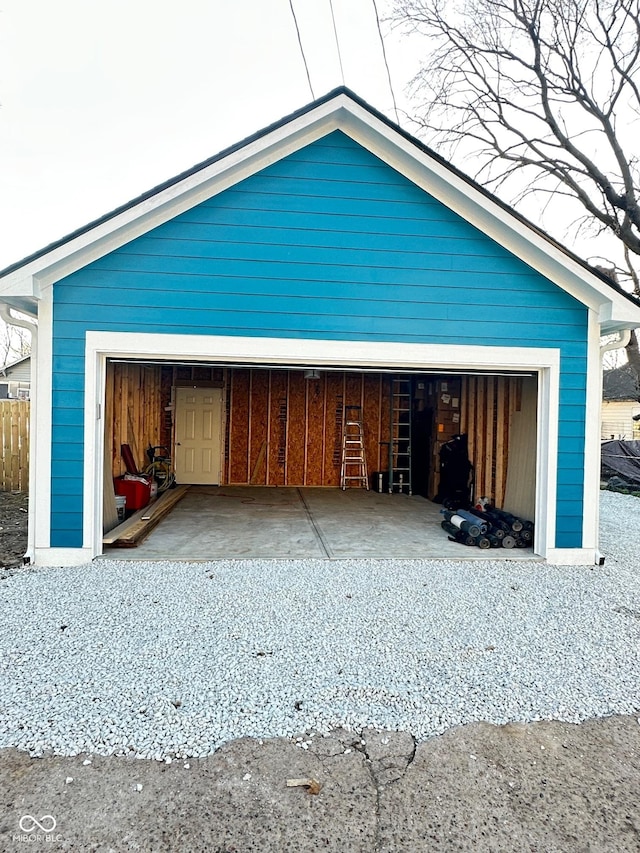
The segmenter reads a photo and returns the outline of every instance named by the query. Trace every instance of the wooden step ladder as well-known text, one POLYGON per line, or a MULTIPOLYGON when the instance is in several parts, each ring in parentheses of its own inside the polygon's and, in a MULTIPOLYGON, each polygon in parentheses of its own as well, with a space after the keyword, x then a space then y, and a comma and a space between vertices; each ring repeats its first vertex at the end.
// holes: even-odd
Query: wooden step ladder
POLYGON ((352 485, 357 485, 368 490, 369 486, 365 454, 362 415, 361 406, 345 406, 343 413, 343 431, 342 458, 340 480, 340 485, 343 490, 352 485))

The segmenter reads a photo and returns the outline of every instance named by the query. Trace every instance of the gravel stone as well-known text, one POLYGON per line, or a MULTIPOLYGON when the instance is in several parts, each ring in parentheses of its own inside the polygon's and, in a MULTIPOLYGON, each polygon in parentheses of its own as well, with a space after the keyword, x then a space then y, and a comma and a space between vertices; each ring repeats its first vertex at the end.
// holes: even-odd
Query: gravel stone
POLYGON ((378 730, 407 731, 417 742, 474 720, 498 724, 547 720, 578 722, 591 717, 640 712, 640 579, 637 538, 640 527, 640 500, 631 496, 601 492, 602 566, 559 567, 536 561, 368 560, 232 560, 207 563, 96 560, 87 566, 17 570, 0 584, 0 748, 13 746, 31 753, 127 755, 167 762, 209 756, 224 743, 237 738, 299 737, 307 745, 313 732, 378 730))

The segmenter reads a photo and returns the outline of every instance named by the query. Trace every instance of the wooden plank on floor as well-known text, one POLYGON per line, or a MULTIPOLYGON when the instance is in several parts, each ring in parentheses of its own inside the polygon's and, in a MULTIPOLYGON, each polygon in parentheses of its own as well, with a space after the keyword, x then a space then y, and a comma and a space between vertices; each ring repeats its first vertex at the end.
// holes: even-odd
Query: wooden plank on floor
POLYGON ((184 496, 189 489, 190 485, 182 485, 165 492, 155 501, 137 512, 126 521, 119 525, 103 538, 103 544, 118 547, 134 547, 145 539, 150 532, 174 507, 184 496))

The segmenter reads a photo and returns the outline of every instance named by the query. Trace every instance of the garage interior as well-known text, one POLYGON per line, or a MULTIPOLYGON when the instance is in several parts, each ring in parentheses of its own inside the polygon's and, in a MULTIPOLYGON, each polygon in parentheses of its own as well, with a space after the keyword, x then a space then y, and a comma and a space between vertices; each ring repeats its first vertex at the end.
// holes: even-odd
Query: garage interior
MULTIPOLYGON (((440 505, 432 500, 438 493, 440 450, 454 435, 466 434, 474 475, 474 496, 489 496, 495 505, 534 522, 536 454, 537 375, 524 373, 458 374, 439 372, 402 373, 303 366, 257 366, 112 360, 107 362, 105 406, 105 480, 122 477, 126 471, 121 448, 128 444, 140 471, 147 467, 146 447, 163 445, 175 452, 176 481, 192 487, 146 539, 135 548, 105 546, 105 553, 119 558, 156 559, 168 556, 196 559, 232 557, 421 557, 479 558, 480 550, 450 541, 440 526, 440 505), (208 439, 213 442, 212 462, 199 466, 181 456, 184 400, 196 393, 219 409, 219 422, 208 439), (341 489, 345 409, 353 406, 361 423, 369 492, 357 484, 341 489)), ((531 557, 532 549, 494 549, 490 559, 531 557)))

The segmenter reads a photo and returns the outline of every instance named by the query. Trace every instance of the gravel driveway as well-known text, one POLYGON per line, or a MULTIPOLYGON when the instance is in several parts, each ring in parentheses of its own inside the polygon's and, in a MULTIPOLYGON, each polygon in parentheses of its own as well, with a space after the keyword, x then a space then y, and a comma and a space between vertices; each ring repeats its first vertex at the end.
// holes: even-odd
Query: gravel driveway
POLYGON ((602 492, 602 550, 608 555, 604 567, 561 567, 529 562, 375 561, 221 561, 209 563, 150 563, 101 560, 79 568, 21 570, 0 583, 3 618, 0 628, 0 747, 15 746, 37 756, 51 749, 64 756, 87 752, 171 759, 210 755, 225 742, 242 737, 297 736, 303 750, 312 742, 312 733, 369 727, 408 731, 419 741, 458 725, 480 720, 496 723, 550 719, 575 722, 591 717, 635 713, 640 709, 640 581, 637 535, 640 525, 640 499, 602 492))

